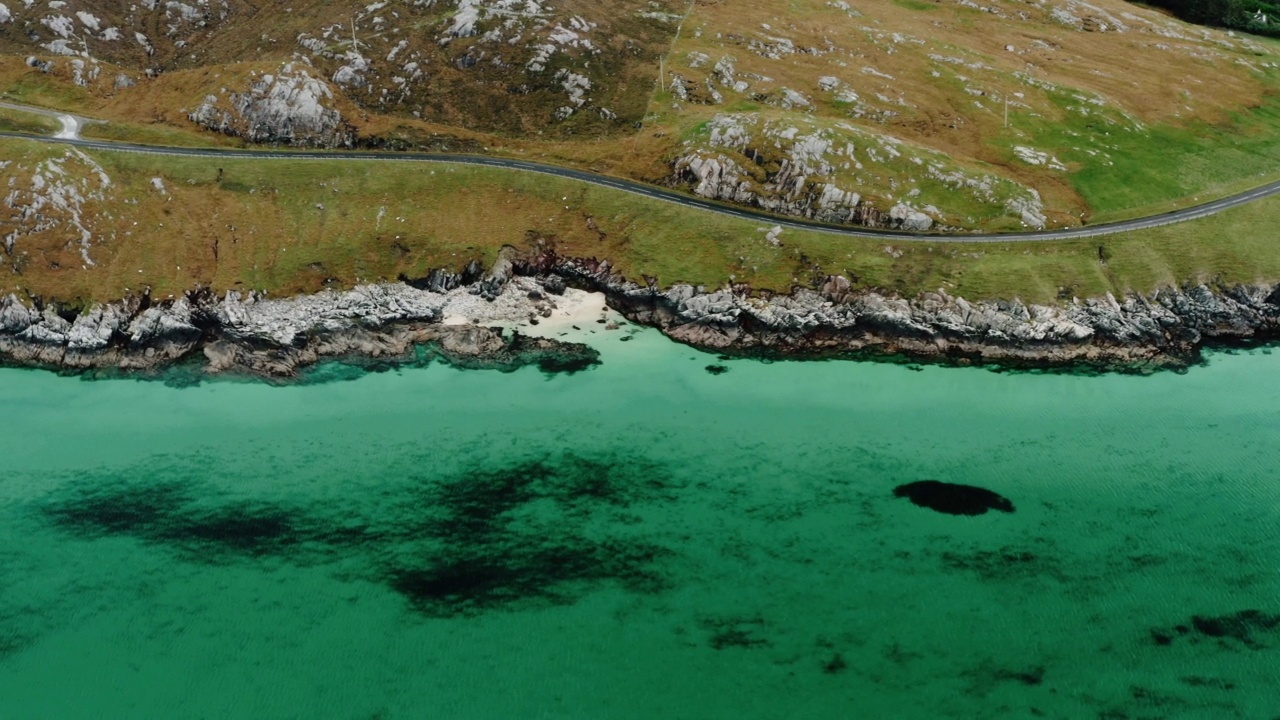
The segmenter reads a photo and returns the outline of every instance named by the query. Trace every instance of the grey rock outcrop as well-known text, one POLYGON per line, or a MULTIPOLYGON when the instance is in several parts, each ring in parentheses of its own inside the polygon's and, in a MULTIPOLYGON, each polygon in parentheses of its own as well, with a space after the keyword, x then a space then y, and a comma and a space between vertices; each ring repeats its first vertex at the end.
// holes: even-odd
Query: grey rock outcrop
POLYGON ((283 378, 328 357, 402 358, 421 345, 447 361, 464 366, 508 369, 533 363, 551 369, 577 369, 595 362, 594 352, 584 346, 523 337, 484 325, 547 316, 565 285, 605 293, 609 305, 636 322, 658 328, 672 339, 711 351, 773 357, 898 357, 923 360, 1042 367, 1086 366, 1122 370, 1185 366, 1198 361, 1203 347, 1280 339, 1280 285, 1192 286, 1042 305, 1013 300, 973 302, 938 291, 911 298, 857 288, 844 276, 829 276, 816 287, 798 287, 788 294, 757 293, 742 285, 715 289, 679 284, 664 289, 653 278, 640 285, 615 274, 607 260, 560 258, 551 253, 521 257, 510 248, 487 273, 474 263, 462 273, 439 270, 418 281, 379 284, 286 299, 229 293, 220 298, 201 290, 162 304, 137 297, 73 312, 50 305, 31 307, 12 295, 0 299, 0 356, 13 364, 81 368, 150 369, 202 353, 211 372, 238 371, 283 378))
POLYGON ((940 292, 908 298, 867 290, 854 290, 848 278, 832 275, 818 288, 797 288, 787 295, 758 294, 743 286, 713 289, 680 284, 664 290, 655 283, 640 286, 614 275, 608 262, 592 260, 556 260, 560 273, 574 284, 605 291, 611 305, 637 322, 657 327, 673 339, 709 350, 780 357, 887 356, 1042 367, 1091 366, 1109 369, 1180 367, 1197 362, 1204 346, 1280 339, 1280 285, 1166 288, 1153 293, 1072 300, 1058 305, 1028 304, 1017 300, 972 302, 940 292))
POLYGON ((354 146, 357 132, 333 106, 334 94, 327 83, 310 75, 307 71, 288 64, 277 74, 263 75, 244 92, 231 94, 228 98, 210 94, 188 118, 206 128, 258 143, 273 143, 330 148, 354 146))
MULTIPOLYGON (((1047 221, 1039 193, 1008 178, 962 168, 947 156, 882 133, 872 132, 845 122, 824 123, 812 118, 770 119, 759 113, 721 113, 699 126, 683 144, 680 154, 672 160, 669 184, 689 188, 693 195, 751 206, 775 213, 803 217, 830 223, 892 228, 923 233, 957 215, 954 204, 960 198, 1035 227, 1043 227, 1047 221), (933 189, 918 185, 927 178, 933 189)), ((791 96, 784 104, 799 105, 804 99, 791 96)))
POLYGON ((477 319, 523 319, 543 311, 544 301, 531 300, 529 287, 513 287, 496 302, 485 302, 443 273, 434 273, 428 284, 455 287, 439 293, 401 283, 362 286, 346 292, 330 291, 287 299, 270 299, 231 292, 220 298, 205 291, 194 291, 176 300, 153 304, 146 298, 131 298, 73 313, 48 306, 33 309, 12 295, 0 299, 0 357, 12 364, 77 369, 151 370, 184 358, 204 356, 207 372, 245 372, 265 377, 287 378, 326 358, 347 357, 394 359, 410 357, 418 346, 428 346, 434 356, 457 365, 508 370, 532 364, 554 371, 572 371, 594 365, 598 353, 582 345, 529 337, 473 323, 443 324, 446 314, 470 310, 477 319))
POLYGON ((484 299, 492 301, 501 295, 506 285, 513 278, 514 260, 518 254, 516 248, 509 245, 500 250, 498 259, 487 275, 479 281, 474 291, 478 295, 484 299))

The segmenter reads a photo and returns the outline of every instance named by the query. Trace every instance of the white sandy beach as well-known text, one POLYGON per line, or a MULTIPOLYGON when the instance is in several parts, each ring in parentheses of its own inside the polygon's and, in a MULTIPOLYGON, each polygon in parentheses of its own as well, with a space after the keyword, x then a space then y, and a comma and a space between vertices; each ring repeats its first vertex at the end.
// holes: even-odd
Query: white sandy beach
POLYGON ((572 340, 583 340, 592 333, 617 332, 619 323, 625 322, 621 315, 607 307, 605 296, 601 293, 567 288, 562 296, 546 295, 546 302, 554 305, 550 317, 541 317, 529 295, 531 291, 542 292, 542 287, 531 278, 516 278, 507 285, 501 296, 491 302, 462 290, 451 292, 443 307, 444 324, 455 325, 467 323, 508 328, 530 336, 572 340))

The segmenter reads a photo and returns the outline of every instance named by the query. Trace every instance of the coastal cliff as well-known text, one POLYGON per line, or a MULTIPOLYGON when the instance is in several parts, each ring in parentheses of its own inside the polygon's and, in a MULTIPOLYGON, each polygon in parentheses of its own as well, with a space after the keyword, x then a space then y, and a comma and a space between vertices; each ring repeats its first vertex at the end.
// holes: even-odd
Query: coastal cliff
POLYGON ((796 287, 788 294, 759 293, 742 286, 712 289, 679 284, 664 290, 654 283, 640 285, 615 275, 607 261, 545 258, 522 270, 552 272, 575 285, 605 292, 612 306, 634 321, 659 328, 672 339, 716 352, 784 358, 895 356, 908 359, 1048 368, 1093 367, 1110 371, 1184 367, 1200 361, 1202 348, 1267 341, 1280 336, 1280 285, 1242 285, 1214 287, 1205 284, 1163 288, 1152 293, 1069 300, 1055 305, 1028 304, 1018 300, 971 301, 939 291, 910 298, 854 287, 845 276, 828 276, 814 287, 796 287))
POLYGON ((550 252, 522 256, 510 247, 487 273, 474 263, 460 274, 438 269, 427 277, 285 299, 198 290, 162 303, 143 296, 74 311, 49 303, 29 304, 13 295, 0 299, 0 356, 11 364, 76 369, 109 368, 144 370, 203 355, 208 372, 244 372, 269 377, 289 377, 324 358, 405 358, 421 345, 453 364, 510 369, 534 363, 550 370, 584 368, 597 361, 595 351, 585 346, 520 333, 585 291, 603 293, 609 305, 633 322, 657 328, 676 341, 713 352, 775 358, 876 357, 1043 368, 1090 367, 1109 371, 1184 367, 1199 361, 1202 347, 1264 341, 1280 336, 1280 286, 1186 287, 1041 305, 1012 301, 972 302, 940 292, 909 298, 854 287, 846 277, 829 276, 814 287, 797 287, 787 294, 756 292, 744 286, 711 289, 680 284, 664 288, 651 278, 641 285, 614 272, 609 261, 560 257, 550 252))
POLYGON ((550 314, 550 304, 531 299, 528 292, 494 303, 457 286, 461 276, 440 273, 441 283, 454 286, 441 293, 400 284, 362 286, 352 290, 277 300, 231 292, 221 297, 202 289, 171 301, 153 302, 147 297, 134 297, 76 312, 50 304, 28 306, 13 295, 0 299, 0 359, 15 365, 75 370, 108 369, 146 371, 202 356, 206 372, 249 374, 269 378, 289 378, 321 360, 349 358, 396 360, 413 358, 416 348, 425 347, 431 356, 457 366, 511 370, 533 364, 549 372, 581 370, 598 363, 598 352, 584 345, 505 331, 498 323, 550 314), (492 321, 494 326, 467 321, 492 321))

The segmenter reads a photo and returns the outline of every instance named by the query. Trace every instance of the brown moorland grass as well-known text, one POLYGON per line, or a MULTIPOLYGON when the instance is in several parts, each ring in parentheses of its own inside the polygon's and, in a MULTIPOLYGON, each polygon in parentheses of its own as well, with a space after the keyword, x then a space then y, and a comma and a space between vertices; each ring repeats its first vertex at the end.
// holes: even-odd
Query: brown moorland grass
MULTIPOLYGON (((95 93, 112 94, 120 72, 139 83, 122 94, 143 94, 140 89, 171 74, 252 62, 275 68, 291 62, 306 66, 313 77, 331 79, 355 61, 362 77, 334 90, 371 113, 421 118, 438 124, 516 136, 614 135, 625 132, 645 112, 659 55, 666 50, 671 28, 655 16, 671 11, 667 0, 575 0, 509 5, 480 12, 474 27, 463 33, 450 32, 460 6, 451 2, 368 3, 361 0, 296 0, 287 3, 229 0, 183 13, 161 3, 103 3, 97 0, 67 0, 53 5, 28 3, 12 9, 13 20, 0 25, 0 52, 18 59, 44 55, 63 74, 73 62, 87 64, 81 78, 95 93), (558 71, 565 68, 590 79, 592 108, 553 120, 569 98, 558 71), (75 48, 73 61, 45 36, 46 23, 58 16, 69 19, 62 41, 75 48), (84 32, 75 19, 79 12, 91 16, 115 33, 84 32)), ((185 98, 159 105, 163 112, 194 100, 185 98)), ((225 83, 228 92, 244 92, 244 85, 225 83)))
MULTIPOLYGON (((738 77, 750 81, 746 94, 718 85, 725 104, 676 103, 667 91, 654 92, 652 67, 627 80, 627 92, 651 98, 643 129, 604 139, 590 132, 543 141, 532 128, 510 136, 476 132, 470 124, 427 122, 404 112, 381 114, 341 96, 337 105, 365 138, 397 147, 447 148, 535 158, 663 183, 687 133, 719 112, 754 112, 846 122, 950 155, 961 166, 984 167, 1039 190, 1055 224, 1122 217, 1187 204, 1193 196, 1220 195, 1262 177, 1275 177, 1280 157, 1280 43, 1187 25, 1151 9, 1116 0, 1074 6, 1083 30, 1053 18, 1048 7, 1009 0, 988 0, 986 13, 954 0, 919 2, 868 0, 845 7, 825 0, 792 0, 782 5, 734 0, 695 3, 663 66, 665 82, 678 73, 703 86, 720 58, 733 57, 738 77), (1011 149, 1022 144, 1056 155, 1070 168, 1066 173, 1016 160, 1011 149), (853 106, 818 87, 818 77, 834 77, 861 99, 853 106), (782 87, 798 91, 812 100, 810 108, 778 108, 782 87), (1007 128, 1003 111, 1007 99, 1011 113, 1007 128), (699 52, 708 59, 695 69, 699 52)), ((117 121, 126 128, 93 130, 106 136, 192 145, 226 140, 196 128, 185 115, 206 94, 245 87, 254 72, 272 72, 292 56, 255 35, 212 34, 198 64, 180 63, 153 79, 138 77, 137 87, 115 88, 114 77, 129 68, 104 62, 98 78, 78 87, 64 58, 47 74, 28 67, 21 56, 0 57, 0 89, 20 100, 117 121)), ((282 37, 346 17, 341 7, 306 4, 293 13, 268 6, 254 10, 256 20, 282 37)), ((441 102, 465 103, 466 73, 449 66, 451 96, 441 102)), ((891 200, 894 187, 856 187, 865 196, 891 200)), ((956 197, 957 221, 965 221, 965 199, 956 197)), ((995 228, 1002 219, 975 217, 975 223, 995 228)))
MULTIPOLYGON (((345 161, 200 160, 102 152, 93 155, 111 177, 110 211, 92 217, 94 268, 84 268, 65 227, 19 239, 14 258, 5 257, 6 275, 0 290, 77 302, 105 301, 148 286, 160 298, 198 286, 261 291, 284 295, 425 274, 436 267, 460 268, 474 258, 490 262, 504 243, 526 248, 551 245, 565 255, 609 258, 628 278, 656 277, 662 285, 685 282, 715 286, 742 281, 758 289, 785 291, 827 273, 845 274, 859 287, 884 289, 908 295, 941 289, 970 299, 1013 298, 1042 302, 1201 281, 1233 283, 1280 279, 1280 198, 1264 200, 1206 220, 1095 240, 1047 243, 973 244, 890 243, 787 230, 779 248, 766 241, 764 226, 564 179, 487 168, 345 161), (155 177, 163 178, 167 195, 152 186, 155 177)), ((19 160, 1 173, 22 182, 32 163, 61 151, 25 141, 0 141, 0 151, 19 160)))
MULTIPOLYGON (((648 125, 669 137, 680 137, 720 112, 762 110, 784 103, 784 88, 806 95, 812 106, 788 111, 804 116, 838 119, 947 154, 961 163, 979 161, 1040 192, 1055 219, 1117 217, 1131 209, 1186 204, 1192 195, 1219 195, 1280 166, 1280 75, 1277 71, 1280 43, 1187 25, 1156 11, 1119 0, 1072 6, 1087 32, 1054 18, 1046 4, 984 2, 985 12, 952 0, 907 3, 878 0, 847 4, 817 0, 793 0, 783 5, 726 0, 698 4, 668 62, 668 82, 678 74, 697 86, 692 90, 705 103, 710 85, 724 96, 724 105, 673 101, 670 95, 656 95, 648 125), (1058 156, 1070 168, 1068 173, 1019 161, 1011 149, 1020 144, 1058 156), (743 94, 716 80, 715 63, 732 58, 737 76, 751 86, 743 94), (819 86, 819 77, 833 78, 859 98, 852 105, 819 86)), ((865 194, 892 197, 891 188, 855 188, 865 194)))

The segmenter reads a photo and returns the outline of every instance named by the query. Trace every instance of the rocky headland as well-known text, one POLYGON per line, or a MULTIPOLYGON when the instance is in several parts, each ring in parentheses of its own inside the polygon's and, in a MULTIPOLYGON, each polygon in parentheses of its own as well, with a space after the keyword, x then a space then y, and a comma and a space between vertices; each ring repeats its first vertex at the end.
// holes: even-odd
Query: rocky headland
POLYGON ((1280 285, 1195 286, 1039 305, 1012 300, 972 302, 940 292, 910 298, 854 287, 847 278, 831 275, 812 287, 797 287, 787 294, 757 292, 745 286, 710 288, 680 284, 664 288, 651 278, 640 284, 615 273, 607 260, 560 257, 549 252, 522 254, 509 247, 487 272, 475 262, 460 274, 439 269, 426 277, 284 299, 196 290, 174 300, 156 301, 143 295, 74 312, 52 303, 28 303, 13 295, 0 299, 0 356, 10 364, 76 369, 108 368, 146 370, 201 356, 208 372, 242 372, 284 379, 325 358, 406 358, 423 345, 442 359, 462 366, 510 369, 534 363, 549 371, 582 369, 598 361, 596 352, 585 345, 562 341, 544 325, 539 332, 528 332, 558 311, 583 305, 588 293, 601 293, 610 307, 635 323, 655 327, 676 341, 721 354, 775 358, 884 358, 1021 367, 1135 371, 1185 367, 1200 361, 1202 348, 1266 341, 1280 336, 1280 285))
POLYGON ((345 292, 332 291, 280 300, 231 292, 221 295, 198 289, 174 300, 156 301, 143 295, 75 312, 51 303, 26 304, 13 295, 0 299, 0 361, 13 365, 69 370, 155 371, 179 362, 200 361, 209 374, 234 373, 289 380, 305 368, 327 359, 372 359, 392 362, 415 359, 418 348, 425 348, 431 356, 459 367, 511 370, 534 364, 547 372, 573 372, 598 364, 598 352, 586 345, 512 331, 505 327, 549 316, 555 304, 544 297, 531 280, 505 284, 502 297, 481 296, 482 282, 461 286, 462 276, 442 272, 433 274, 436 290, 402 283, 361 286, 345 292))

